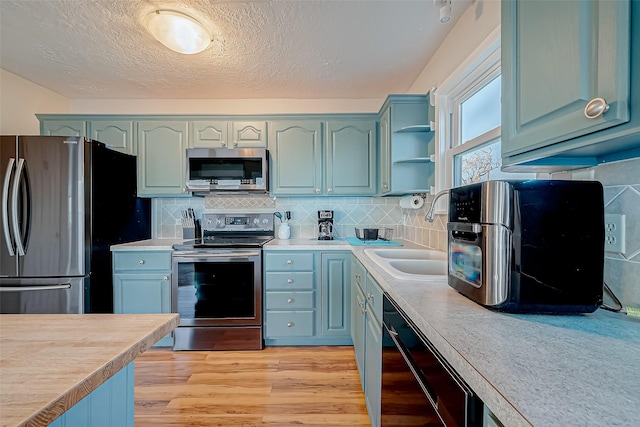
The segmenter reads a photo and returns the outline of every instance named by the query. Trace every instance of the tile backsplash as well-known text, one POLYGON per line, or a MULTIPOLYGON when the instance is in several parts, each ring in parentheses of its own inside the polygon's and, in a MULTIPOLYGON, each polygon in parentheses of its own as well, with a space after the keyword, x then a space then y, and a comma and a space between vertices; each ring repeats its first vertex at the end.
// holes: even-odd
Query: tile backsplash
POLYGON ((316 238, 317 210, 333 210, 335 227, 337 237, 351 237, 355 235, 354 226, 367 224, 392 227, 395 231, 394 237, 402 237, 404 220, 402 210, 399 205, 399 199, 395 197, 384 198, 370 197, 275 197, 255 195, 249 196, 227 196, 226 195, 184 198, 164 198, 154 199, 154 225, 153 236, 157 238, 182 238, 181 211, 189 207, 193 208, 198 216, 208 212, 262 212, 291 211, 291 238, 316 238))

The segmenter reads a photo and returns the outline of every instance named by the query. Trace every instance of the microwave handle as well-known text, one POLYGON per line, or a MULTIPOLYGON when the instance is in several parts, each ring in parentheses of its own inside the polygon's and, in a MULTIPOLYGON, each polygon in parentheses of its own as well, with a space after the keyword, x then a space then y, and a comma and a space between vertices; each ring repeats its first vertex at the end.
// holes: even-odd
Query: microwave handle
POLYGON ((482 225, 478 223, 469 223, 449 222, 447 225, 447 229, 451 231, 460 231, 474 233, 479 234, 482 230, 482 225))

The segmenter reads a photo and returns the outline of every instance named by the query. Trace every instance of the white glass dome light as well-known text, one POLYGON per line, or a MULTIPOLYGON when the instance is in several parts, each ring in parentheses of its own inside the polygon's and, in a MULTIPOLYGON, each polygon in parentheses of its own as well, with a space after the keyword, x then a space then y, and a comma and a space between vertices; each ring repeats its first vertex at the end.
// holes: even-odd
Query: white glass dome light
POLYGON ((212 43, 212 36, 205 26, 195 19, 188 15, 180 12, 168 10, 157 10, 150 14, 146 17, 145 24, 148 30, 157 40, 170 49, 177 52, 185 54, 195 54, 203 51, 212 43))

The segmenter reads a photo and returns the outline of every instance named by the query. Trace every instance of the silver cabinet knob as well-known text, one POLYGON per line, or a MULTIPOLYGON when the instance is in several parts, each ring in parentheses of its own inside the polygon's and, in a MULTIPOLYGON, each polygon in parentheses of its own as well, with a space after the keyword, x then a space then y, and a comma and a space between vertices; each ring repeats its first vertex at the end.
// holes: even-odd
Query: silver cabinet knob
POLYGON ((163 280, 162 278, 163 281, 168 281, 169 280, 168 276, 163 276, 163 280))
POLYGON ((145 261, 141 259, 141 260, 138 261, 139 266, 140 265, 142 265, 146 262, 145 261))
POLYGON ((234 145, 233 143, 234 147, 238 147, 238 142, 236 141, 234 141, 234 145))
POLYGON ((593 119, 597 118, 601 116, 609 110, 609 106, 603 98, 595 98, 590 101, 586 105, 584 110, 584 114, 586 118, 593 119))
POLYGON ((292 264, 293 261, 289 259, 288 261, 287 259, 287 264, 290 264, 288 265, 292 264))
POLYGON ((287 325, 288 328, 290 328, 294 326, 294 324, 292 322, 288 322, 287 325))
POLYGON ((288 279, 287 282, 289 284, 293 283, 293 280, 292 279, 288 279))
POLYGON ((367 300, 371 301, 373 298, 373 294, 371 293, 367 293, 367 297, 366 295, 367 300))
POLYGON ((290 298, 286 301, 289 303, 293 303, 294 301, 294 299, 292 298, 290 298))
POLYGON ((386 183, 382 183, 384 184, 382 185, 384 189, 387 189, 388 188, 388 184, 385 182, 386 183))
POLYGON ((318 188, 316 188, 315 191, 315 193, 320 193, 320 189, 318 188))
POLYGON ((228 146, 227 145, 227 143, 226 142, 222 142, 221 146, 224 147, 228 146))
POLYGON ((332 188, 327 188, 327 192, 330 193, 332 192, 332 188))

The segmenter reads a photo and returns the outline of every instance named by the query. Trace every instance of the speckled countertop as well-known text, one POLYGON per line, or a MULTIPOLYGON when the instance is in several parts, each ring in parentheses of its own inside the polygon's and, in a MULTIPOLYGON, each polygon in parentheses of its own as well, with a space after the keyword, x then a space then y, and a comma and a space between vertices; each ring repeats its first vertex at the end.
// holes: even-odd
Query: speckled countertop
POLYGON ((505 426, 625 426, 640 425, 640 319, 599 310, 588 315, 546 315, 506 314, 487 309, 467 299, 448 286, 446 281, 433 282, 398 280, 389 275, 367 256, 361 247, 352 247, 352 251, 381 286, 413 321, 505 426))
POLYGON ((47 425, 123 368, 178 325, 178 314, 83 314, 53 314, 1 314, 0 319, 0 426, 47 425))
MULTIPOLYGON (((640 391, 640 320, 600 310, 588 315, 530 315, 501 313, 487 309, 465 298, 447 285, 446 280, 434 282, 400 280, 392 277, 363 252, 367 247, 350 245, 346 240, 322 241, 311 239, 274 240, 265 245, 264 250, 350 250, 362 263, 380 285, 412 320, 505 426, 626 426, 639 425, 640 391)), ((401 240, 405 247, 421 247, 401 240)), ((164 249, 172 247, 165 243, 164 249)))

